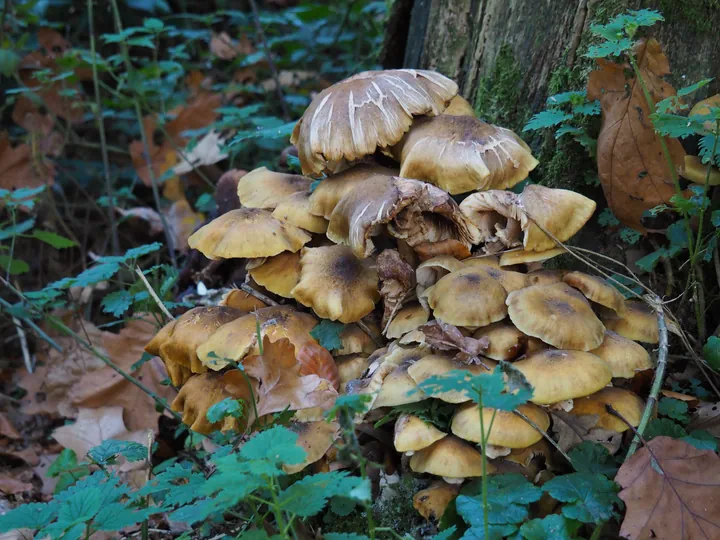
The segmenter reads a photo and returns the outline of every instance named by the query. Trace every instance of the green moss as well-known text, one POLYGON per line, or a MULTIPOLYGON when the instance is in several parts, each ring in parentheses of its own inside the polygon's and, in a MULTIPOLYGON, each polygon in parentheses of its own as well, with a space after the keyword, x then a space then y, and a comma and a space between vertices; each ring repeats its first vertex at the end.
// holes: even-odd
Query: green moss
POLYGON ((720 0, 694 0, 690 1, 672 0, 659 0, 659 9, 667 21, 684 24, 690 27, 694 32, 707 33, 715 30, 714 24, 717 19, 717 10, 720 9, 720 0))

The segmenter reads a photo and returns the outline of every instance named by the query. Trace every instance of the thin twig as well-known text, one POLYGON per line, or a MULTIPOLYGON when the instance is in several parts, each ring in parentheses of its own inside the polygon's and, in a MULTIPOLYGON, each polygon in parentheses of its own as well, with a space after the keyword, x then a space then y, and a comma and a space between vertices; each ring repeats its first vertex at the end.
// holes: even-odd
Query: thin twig
POLYGON ((382 337, 373 332, 369 326, 368 326, 362 319, 356 322, 357 326, 365 333, 369 336, 378 347, 382 345, 382 337))
POLYGON ((252 11, 254 24, 266 58, 271 71, 272 77, 275 83, 275 90, 282 112, 283 118, 286 122, 290 120, 289 112, 281 86, 277 68, 272 58, 272 54, 261 24, 257 4, 255 0, 248 0, 252 11))
POLYGON ((13 316, 12 319, 16 329, 20 343, 24 361, 25 366, 28 373, 33 373, 34 368, 31 357, 29 351, 26 335, 21 323, 17 318, 13 316))
POLYGON ((167 318, 171 320, 175 320, 175 318, 169 311, 152 287, 143 273, 139 266, 136 266, 135 271, 142 281, 146 288, 148 292, 155 302, 160 309, 167 318))
MULTIPOLYGON (((52 339, 29 318, 23 318, 23 321, 44 340, 51 346, 59 352, 63 352, 63 348, 52 339)), ((24 299, 21 293, 7 282, 4 278, 0 277, 0 282, 24 299)), ((6 308, 10 313, 13 307, 13 306, 2 298, 0 298, 0 306, 6 308)))
POLYGON ((665 371, 667 363, 668 347, 668 336, 664 311, 659 298, 655 297, 654 307, 657 314, 659 333, 659 342, 658 357, 655 375, 649 396, 639 426, 638 424, 637 433, 632 442, 626 458, 627 460, 637 449, 643 433, 646 428, 653 413, 664 378, 665 371))
POLYGON ((561 449, 557 442, 533 421, 523 413, 517 410, 514 410, 513 413, 521 418, 525 421, 546 439, 570 464, 574 466, 572 460, 566 452, 561 449))
POLYGON ((265 303, 269 306, 279 306, 280 304, 276 301, 254 289, 249 285, 244 283, 240 285, 240 289, 244 291, 259 300, 265 303))

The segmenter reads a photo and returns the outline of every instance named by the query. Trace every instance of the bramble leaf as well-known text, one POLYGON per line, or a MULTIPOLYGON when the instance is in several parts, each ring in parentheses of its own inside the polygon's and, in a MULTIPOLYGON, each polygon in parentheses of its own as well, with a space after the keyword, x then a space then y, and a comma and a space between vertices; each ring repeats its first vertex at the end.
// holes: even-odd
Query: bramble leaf
POLYGON ((617 494, 619 486, 604 476, 598 474, 578 473, 572 473, 556 477, 544 484, 542 489, 558 501, 566 503, 562 508, 562 513, 565 517, 587 523, 603 523, 611 519, 615 514, 613 507, 620 502, 617 494))
POLYGON ((133 298, 132 294, 126 290, 119 290, 111 293, 102 298, 101 304, 105 313, 109 313, 118 318, 129 309, 132 304, 133 298))
MULTIPOLYGON (((488 481, 488 522, 493 525, 504 525, 521 523, 528 518, 528 505, 539 500, 543 491, 519 474, 511 473, 491 477, 488 481)), ((483 524, 483 504, 480 492, 480 483, 476 481, 464 488, 456 500, 457 511, 468 525, 481 528, 483 524)))
POLYGON ((614 459, 606 447, 601 444, 590 441, 584 441, 572 449, 569 454, 576 472, 592 474, 601 474, 610 478, 613 478, 618 469, 614 459))
POLYGON ((121 455, 126 458, 128 462, 135 462, 145 460, 148 456, 148 448, 142 444, 132 441, 127 441, 107 439, 98 446, 91 448, 88 452, 88 456, 98 463, 103 464, 110 463, 116 456, 121 455))

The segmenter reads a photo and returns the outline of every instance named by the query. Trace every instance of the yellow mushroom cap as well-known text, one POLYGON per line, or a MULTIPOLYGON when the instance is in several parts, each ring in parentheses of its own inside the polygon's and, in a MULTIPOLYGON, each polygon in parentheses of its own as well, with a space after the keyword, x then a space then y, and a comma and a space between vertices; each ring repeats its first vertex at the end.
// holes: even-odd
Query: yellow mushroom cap
POLYGON ((484 243, 483 250, 488 253, 493 253, 521 245, 522 241, 522 229, 521 225, 522 211, 518 204, 518 196, 513 192, 501 190, 489 190, 470 194, 460 203, 461 212, 480 230, 480 240, 484 243))
POLYGON ((502 321, 500 321, 479 329, 472 335, 476 339, 481 339, 486 336, 489 342, 489 346, 483 353, 483 355, 494 360, 500 360, 511 361, 516 359, 526 352, 528 345, 529 338, 510 323, 502 321))
POLYGON ((342 356, 335 358, 340 380, 340 387, 341 391, 344 391, 345 385, 352 380, 359 379, 369 366, 369 361, 367 357, 361 355, 351 354, 350 355, 342 356))
POLYGON ((296 444, 305 450, 306 454, 305 460, 301 464, 287 465, 283 465, 283 470, 288 474, 294 474, 301 471, 307 466, 320 460, 328 451, 332 446, 338 434, 340 427, 338 423, 321 420, 322 421, 302 422, 292 422, 286 427, 298 435, 296 444))
MULTIPOLYGON (((711 113, 711 108, 715 108, 720 107, 720 94, 716 94, 696 103, 690 111, 689 116, 698 115, 706 115, 711 113)), ((714 131, 716 127, 714 120, 706 120, 703 125, 707 131, 714 131)))
POLYGON ((459 95, 455 95, 452 99, 443 113, 444 115, 459 116, 469 116, 474 117, 475 113, 473 107, 466 99, 459 95))
POLYGON ((507 292, 500 282, 492 278, 484 267, 470 267, 449 274, 443 277, 434 285, 424 293, 435 317, 455 326, 478 327, 485 326, 505 318, 508 312, 505 303, 507 296, 507 292))
POLYGON ((485 270, 489 276, 499 282, 507 292, 510 292, 522 289, 528 286, 527 278, 526 274, 509 270, 504 270, 492 267, 493 266, 486 266, 485 270))
POLYGON ((199 229, 187 241, 191 248, 196 249, 209 259, 228 258, 252 258, 273 256, 285 251, 295 252, 311 240, 311 235, 298 228, 273 217, 266 210, 242 208, 224 214, 199 229))
POLYGON ((494 255, 484 254, 486 255, 475 255, 462 260, 462 262, 466 267, 471 266, 482 266, 500 269, 500 266, 498 256, 494 255))
POLYGON ((522 372, 534 389, 531 401, 537 404, 549 404, 590 395, 607 385, 612 380, 612 371, 609 365, 597 356, 588 352, 564 350, 544 350, 530 355, 523 359, 514 362, 513 366, 522 372))
POLYGON ((418 303, 413 303, 399 310, 388 326, 386 336, 389 339, 399 338, 423 325, 428 321, 429 315, 427 311, 418 303))
POLYGON ((604 338, 605 327, 592 310, 587 300, 576 290, 564 283, 550 285, 535 285, 509 294, 507 298, 508 313, 514 325, 521 331, 529 336, 536 337, 557 348, 586 351, 599 347, 604 338))
MULTIPOLYGON (((489 408, 483 408, 482 413, 488 444, 509 448, 524 448, 530 446, 542 439, 542 434, 522 418, 510 411, 497 410, 489 408), (492 420, 492 429, 489 428, 492 420)), ((480 408, 474 403, 467 403, 458 408, 452 420, 451 429, 453 434, 465 440, 477 443, 482 442, 479 415, 480 408)), ((519 406, 517 410, 526 416, 545 432, 550 424, 550 418, 544 410, 534 404, 524 404, 519 406)))
POLYGON ((454 82, 436 72, 423 70, 387 70, 362 72, 333 85, 319 93, 314 99, 294 128, 290 141, 297 146, 303 174, 317 175, 328 169, 329 162, 354 161, 374 153, 377 148, 384 148, 396 144, 410 127, 416 115, 436 115, 442 113, 451 99, 457 94, 458 88, 454 82))
MULTIPOLYGON (((203 373, 207 370, 198 357, 196 351, 197 347, 209 339, 221 326, 238 318, 244 314, 240 311, 229 307, 212 306, 193 308, 163 327, 147 345, 144 350, 149 354, 159 356, 167 366, 171 364, 178 364, 188 369, 193 373, 203 373)), ((180 386, 186 380, 175 380, 174 370, 168 369, 173 385, 180 386)))
POLYGON ((260 167, 246 174, 239 180, 237 190, 238 197, 243 207, 252 208, 274 209, 283 200, 295 193, 309 190, 312 181, 304 176, 270 171, 265 167, 260 167))
POLYGON ((563 282, 563 277, 567 274, 567 270, 557 269, 542 269, 530 272, 526 274, 528 283, 528 286, 537 285, 550 285, 563 282))
POLYGON ((376 409, 382 407, 392 407, 421 401, 427 397, 417 386, 415 382, 408 374, 408 369, 413 365, 411 360, 405 361, 396 367, 383 379, 381 388, 371 408, 376 409))
POLYGON ((254 281, 269 291, 285 298, 292 298, 291 292, 298 282, 300 278, 300 253, 283 252, 283 253, 269 258, 261 265, 248 270, 248 272, 254 281))
POLYGON ((415 121, 407 134, 392 151, 394 156, 401 164, 400 176, 429 182, 452 194, 457 194, 478 190, 510 188, 525 179, 538 163, 525 143, 511 130, 486 123, 472 116, 439 115, 441 116, 420 118, 415 121))
MULTIPOLYGON (((684 159, 684 166, 680 173, 682 177, 696 184, 704 185, 706 181, 708 166, 708 164, 702 162, 701 158, 697 156, 686 155, 684 159)), ((717 167, 713 166, 711 168, 710 176, 708 179, 708 186, 715 186, 720 185, 720 171, 717 167)))
POLYGON ((311 308, 322 318, 349 323, 358 321, 373 310, 376 302, 380 299, 377 270, 372 259, 358 259, 347 246, 328 246, 324 247, 303 249, 300 260, 301 268, 300 280, 292 291, 293 297, 302 304, 311 308))
POLYGON ((446 436, 447 434, 442 432, 433 425, 424 421, 416 416, 407 414, 403 414, 396 420, 394 431, 394 443, 395 449, 399 452, 413 452, 427 447, 446 436))
POLYGON ((413 497, 413 506, 426 520, 440 520, 444 514, 447 507, 457 496, 460 488, 458 484, 450 484, 442 480, 438 480, 425 489, 418 491, 413 497))
POLYGON ((626 338, 636 341, 640 341, 645 343, 656 344, 659 342, 659 329, 656 315, 650 306, 644 302, 639 300, 626 300, 626 312, 619 318, 603 319, 603 322, 607 328, 626 338))
POLYGON ((565 248, 559 247, 538 252, 537 251, 517 250, 506 251, 500 255, 500 265, 501 267, 534 262, 542 262, 567 252, 565 248))
MULTIPOLYGON (((408 374, 418 386, 433 376, 442 376, 456 370, 468 372, 471 376, 490 373, 486 368, 481 365, 470 365, 444 355, 427 355, 417 361, 408 368, 408 374)), ((463 403, 472 399, 463 392, 452 390, 444 392, 433 392, 432 397, 436 398, 449 403, 463 403)), ((490 369, 494 369, 496 362, 488 359, 483 359, 483 361, 490 369)))
POLYGON ((449 273, 465 268, 465 264, 451 256, 447 255, 441 255, 432 258, 421 263, 416 270, 416 278, 418 285, 426 288, 436 283, 441 278, 449 273))
POLYGON ((643 415, 645 404, 642 399, 629 390, 613 387, 605 387, 592 395, 574 400, 573 409, 569 412, 574 415, 598 415, 599 417, 596 427, 622 433, 628 429, 628 425, 617 416, 611 413, 605 406, 609 405, 619 413, 634 427, 638 426, 643 415))
POLYGON ((362 163, 322 180, 311 194, 309 200, 310 204, 309 209, 312 214, 329 219, 338 202, 349 192, 372 177, 379 176, 392 177, 398 174, 398 170, 371 164, 362 163))
POLYGON ((525 232, 523 243, 525 250, 532 251, 546 251, 557 247, 555 241, 543 232, 540 227, 550 233, 563 243, 577 233, 590 218, 595 211, 596 203, 587 197, 568 190, 548 188, 537 184, 526 185, 518 200, 528 221, 522 225, 525 232))
POLYGON ((652 368, 653 366, 649 353, 641 345, 614 332, 608 330, 601 345, 590 352, 603 359, 611 368, 613 373, 613 377, 628 378, 632 378, 637 372, 652 368))
POLYGON ((229 364, 228 360, 238 362, 249 354, 254 355, 259 353, 256 327, 259 323, 261 337, 267 336, 273 342, 285 338, 289 339, 296 351, 300 351, 303 345, 316 342, 309 333, 319 322, 311 315, 299 312, 288 306, 274 306, 257 310, 220 327, 210 338, 197 348, 197 354, 202 363, 213 370, 221 370, 229 364))
POLYGON ((611 309, 621 316, 626 312, 625 299, 618 289, 598 277, 580 272, 569 272, 563 277, 563 281, 569 285, 579 290, 588 299, 611 309))
MULTIPOLYGON (((363 354, 368 355, 374 352, 378 347, 370 336, 356 324, 349 324, 341 331, 339 337, 343 348, 332 352, 337 355, 363 354)), ((368 326, 372 327, 374 325, 370 324, 368 326)))
MULTIPOLYGON (((458 479, 482 476, 482 456, 473 446, 454 436, 450 435, 441 439, 430 446, 414 453, 410 460, 410 469, 419 473, 427 473, 446 478, 454 478, 458 479)), ((487 463, 487 473, 491 474, 496 470, 492 463, 487 463)))
POLYGON ((278 203, 275 209, 271 216, 313 233, 325 234, 328 226, 328 221, 323 217, 313 215, 310 211, 310 201, 309 203, 310 191, 304 192, 297 192, 285 198, 278 203))
POLYGON ((225 293, 224 293, 218 305, 230 307, 241 311, 247 313, 261 308, 268 307, 265 303, 261 301, 252 295, 240 289, 231 289, 225 293))

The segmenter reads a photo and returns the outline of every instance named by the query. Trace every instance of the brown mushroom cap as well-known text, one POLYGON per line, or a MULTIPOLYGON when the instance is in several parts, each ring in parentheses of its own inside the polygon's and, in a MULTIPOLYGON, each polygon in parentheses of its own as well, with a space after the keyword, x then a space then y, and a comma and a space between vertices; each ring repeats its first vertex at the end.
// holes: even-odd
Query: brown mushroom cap
MULTIPOLYGON (((419 473, 428 473, 446 478, 459 479, 482 476, 482 456, 473 446, 454 436, 450 435, 441 439, 430 446, 414 453, 410 460, 410 469, 419 473)), ((487 463, 487 473, 492 474, 496 469, 491 463, 487 463)))
MULTIPOLYGON (((488 445, 510 448, 524 448, 530 446, 542 439, 542 434, 522 418, 510 411, 497 410, 489 408, 482 408, 483 420, 488 445)), ((458 408, 453 418, 451 426, 452 433, 465 440, 477 443, 482 442, 479 417, 480 409, 475 403, 467 403, 458 408)), ((526 416, 545 432, 551 423, 549 416, 542 408, 532 404, 523 404, 518 407, 518 411, 526 416)))
POLYGON ((510 188, 526 178, 538 163, 527 146, 513 131, 486 123, 472 116, 439 115, 441 116, 420 118, 415 121, 407 134, 392 151, 394 156, 401 164, 401 176, 429 182, 452 194, 457 194, 478 190, 510 188))
POLYGON ((386 336, 389 339, 399 338, 423 325, 428 321, 429 315, 427 311, 418 303, 412 303, 407 306, 399 310, 388 326, 386 336))
POLYGON ((527 278, 526 274, 509 270, 498 269, 491 266, 486 266, 485 270, 489 276, 497 281, 505 288, 508 293, 514 291, 522 289, 528 286, 527 278))
POLYGON ((424 293, 435 317, 455 326, 476 327, 482 327, 506 318, 508 312, 505 302, 508 295, 502 284, 488 274, 486 268, 480 267, 470 267, 446 275, 424 293))
POLYGON ((320 182, 310 196, 310 205, 309 209, 312 214, 329 219, 338 202, 349 192, 372 177, 377 176, 393 177, 400 171, 372 164, 360 163, 351 168, 329 177, 320 182))
POLYGON ((310 201, 309 203, 310 191, 298 192, 291 195, 279 202, 272 214, 272 216, 278 219, 310 232, 320 234, 325 234, 328 226, 328 222, 325 218, 314 215, 310 212, 310 201))
POLYGON ((311 308, 322 318, 349 323, 358 321, 373 310, 376 302, 380 299, 377 270, 372 259, 358 259, 347 246, 328 246, 324 247, 303 249, 300 261, 301 269, 300 280, 292 291, 293 297, 302 304, 311 308))
POLYGON ((230 258, 252 258, 273 256, 285 251, 295 252, 311 240, 311 236, 299 228, 276 219, 266 210, 243 208, 224 214, 199 229, 187 241, 191 248, 196 249, 209 259, 230 258))
POLYGON ((607 385, 612 380, 612 371, 609 365, 593 354, 581 351, 559 350, 544 350, 530 355, 523 359, 517 361, 512 365, 522 372, 534 389, 531 401, 537 404, 549 404, 590 395, 607 385))
POLYGON ((613 377, 628 378, 633 378, 636 372, 649 369, 653 367, 652 361, 648 352, 641 345, 614 332, 608 330, 601 345, 596 349, 589 351, 601 358, 611 367, 613 373, 613 377))
MULTIPOLYGON (((686 155, 684 159, 684 166, 680 174, 685 179, 696 184, 704 185, 706 181, 708 166, 708 164, 703 163, 701 158, 697 156, 686 155)), ((720 170, 713 165, 708 180, 708 186, 715 186, 720 185, 720 170)))
POLYGON ((316 342, 309 333, 319 322, 312 315, 299 312, 288 306, 275 306, 256 310, 220 327, 210 338, 197 348, 197 355, 203 364, 213 370, 219 370, 229 365, 228 359, 237 362, 249 354, 255 355, 260 353, 257 341, 257 324, 259 324, 261 337, 267 336, 273 342, 285 338, 289 339, 296 351, 300 351, 303 345, 316 342))
MULTIPOLYGON (((454 370, 467 371, 471 376, 490 373, 487 369, 481 365, 470 365, 445 355, 427 355, 417 361, 408 368, 408 374, 418 386, 433 376, 443 376, 454 370)), ((452 390, 445 392, 433 392, 432 397, 453 404, 468 402, 471 398, 463 392, 452 390)), ((488 359, 483 359, 484 363, 493 370, 497 363, 488 359)))
POLYGON ((563 278, 564 282, 577 289, 588 299, 611 309, 621 316, 626 312, 625 299, 618 289, 598 277, 576 271, 567 273, 563 278))
POLYGON ((656 344, 659 342, 659 329, 656 315, 650 306, 644 302, 639 300, 626 300, 626 312, 619 318, 604 318, 603 322, 607 328, 626 338, 636 341, 640 341, 645 343, 656 344))
POLYGON ((475 113, 471 104, 459 94, 452 98, 452 99, 443 113, 444 115, 459 116, 469 116, 474 117, 475 113))
POLYGON ((269 306, 252 295, 240 289, 231 289, 225 293, 224 293, 218 305, 233 308, 246 313, 269 306))
POLYGON ((563 282, 563 277, 567 274, 567 270, 557 269, 542 269, 526 273, 528 284, 528 286, 537 285, 550 285, 563 282))
POLYGON ((589 396, 574 400, 573 409, 569 412, 574 415, 598 415, 599 417, 596 427, 622 433, 629 428, 627 424, 617 416, 608 411, 606 406, 610 405, 618 412, 634 427, 638 426, 643 415, 645 404, 642 399, 629 390, 613 387, 606 387, 589 396))
POLYGON ((529 336, 536 337, 557 348, 586 351, 599 347, 603 340, 605 328, 592 310, 587 300, 576 290, 566 283, 550 285, 535 285, 509 294, 507 298, 508 313, 514 325, 521 331, 529 336))
POLYGON ((566 249, 561 247, 557 247, 555 248, 539 252, 523 250, 513 250, 505 252, 500 255, 500 266, 502 267, 535 262, 542 262, 563 254, 567 253, 566 249))
MULTIPOLYGON (((378 347, 370 336, 356 324, 349 324, 340 333, 339 337, 342 344, 342 348, 334 352, 337 356, 355 354, 363 354, 368 355, 374 352, 378 347)), ((371 323, 369 326, 372 327, 371 323)))
POLYGON ((269 258, 261 265, 248 270, 248 272, 254 281, 269 291, 285 298, 292 298, 291 292, 300 279, 300 253, 284 252, 280 254, 269 258))
MULTIPOLYGON (((209 339, 221 326, 242 316, 243 312, 229 307, 211 306, 193 308, 163 327, 147 345, 144 350, 149 354, 159 356, 167 367, 171 364, 177 364, 186 368, 193 373, 204 373, 208 369, 201 362, 196 353, 197 347, 209 339)), ((168 369, 173 385, 180 386, 187 380, 176 380, 177 376, 175 370, 168 369)))
POLYGON ((511 361, 516 359, 522 355, 527 350, 529 338, 510 323, 504 321, 500 321, 490 325, 480 328, 472 335, 476 339, 481 339, 486 336, 489 342, 489 346, 483 353, 483 355, 494 360, 499 360, 511 361))
POLYGON ((490 190, 470 194, 460 204, 461 212, 480 230, 480 241, 484 243, 483 250, 487 253, 496 253, 500 251, 522 245, 521 209, 518 204, 518 197, 514 192, 499 190, 490 190))
MULTIPOLYGON (((689 116, 698 115, 706 115, 711 113, 711 109, 714 108, 720 107, 720 94, 716 94, 696 103, 690 111, 689 116)), ((714 120, 706 120, 703 125, 707 131, 714 131, 716 127, 714 120)))
POLYGON ((526 220, 523 224, 524 236, 523 245, 526 251, 545 251, 558 247, 555 241, 543 232, 540 227, 550 233, 561 242, 565 242, 581 229, 595 211, 596 203, 587 197, 568 190, 548 188, 537 184, 531 184, 525 187, 519 198, 526 220))
POLYGON ((292 422, 286 427, 298 435, 296 445, 304 449, 306 453, 306 458, 302 463, 291 465, 283 465, 283 470, 288 474, 294 474, 301 471, 311 464, 316 462, 322 458, 331 447, 337 436, 340 428, 339 423, 322 420, 321 421, 305 422, 292 422))
POLYGON ((374 153, 376 149, 392 146, 400 140, 413 122, 414 115, 439 115, 458 91, 457 85, 449 79, 433 71, 417 70, 364 71, 319 92, 296 125, 290 141, 297 146, 303 174, 317 175, 327 170, 331 162, 354 161, 374 153))
POLYGON ((416 382, 408 375, 408 370, 413 364, 412 360, 405 361, 396 367, 383 379, 381 388, 371 408, 376 409, 382 407, 392 407, 422 401, 428 397, 418 388, 416 382))
POLYGON ((416 269, 416 280, 419 286, 424 290, 437 282, 441 278, 449 273, 466 268, 464 262, 460 261, 449 255, 440 255, 420 263, 416 269))
POLYGON ((498 256, 489 254, 485 254, 483 255, 474 255, 462 260, 462 262, 466 267, 473 266, 482 266, 494 268, 499 269, 500 267, 498 256))
POLYGON ((345 385, 352 380, 359 379, 369 366, 369 361, 367 357, 355 354, 350 354, 350 355, 335 357, 339 375, 341 393, 344 393, 345 385))
POLYGON ((460 487, 458 484, 450 484, 442 480, 434 481, 429 488, 418 491, 413 497, 413 506, 426 520, 440 520, 449 504, 457 497, 460 487))
POLYGON ((395 449, 399 452, 413 452, 427 447, 446 436, 447 434, 442 432, 433 425, 424 421, 416 416, 407 414, 403 414, 396 420, 394 431, 394 443, 395 449))
POLYGON ((252 208, 274 209, 283 200, 295 193, 308 191, 312 181, 304 176, 270 171, 265 167, 260 167, 246 174, 239 180, 237 188, 237 195, 243 207, 252 208))

